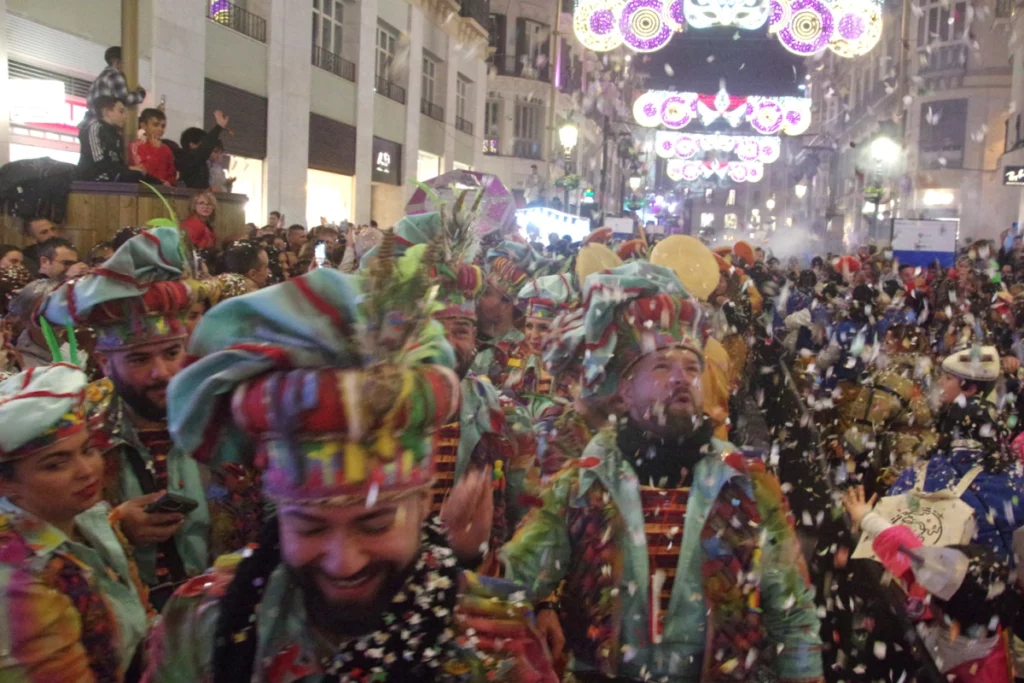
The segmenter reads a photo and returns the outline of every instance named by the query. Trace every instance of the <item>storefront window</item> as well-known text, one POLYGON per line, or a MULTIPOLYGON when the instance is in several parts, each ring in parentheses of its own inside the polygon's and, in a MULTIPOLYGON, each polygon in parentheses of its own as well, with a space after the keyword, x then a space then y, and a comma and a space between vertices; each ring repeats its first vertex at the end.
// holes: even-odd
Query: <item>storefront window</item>
POLYGON ((328 172, 310 169, 307 178, 307 195, 306 222, 308 227, 320 225, 321 216, 333 223, 339 223, 343 221, 351 221, 353 217, 353 189, 354 181, 352 177, 328 172))
POLYGON ((245 219, 247 223, 253 223, 261 227, 265 223, 267 214, 263 202, 263 161, 239 156, 231 156, 228 176, 236 178, 232 188, 233 193, 248 195, 248 200, 245 207, 245 219))
POLYGON ((422 150, 418 152, 417 169, 417 180, 421 182, 431 179, 439 175, 440 161, 440 157, 422 150))

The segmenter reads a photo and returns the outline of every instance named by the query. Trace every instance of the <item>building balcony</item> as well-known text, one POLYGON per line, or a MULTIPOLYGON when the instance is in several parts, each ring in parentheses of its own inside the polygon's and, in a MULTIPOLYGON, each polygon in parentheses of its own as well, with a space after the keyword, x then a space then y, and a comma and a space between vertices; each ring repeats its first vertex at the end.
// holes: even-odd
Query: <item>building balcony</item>
POLYGON ((265 19, 225 0, 215 0, 209 4, 208 13, 208 19, 265 44, 267 37, 267 28, 265 19))
POLYGON ((462 132, 472 136, 474 131, 473 123, 465 119, 457 116, 455 120, 455 125, 456 129, 462 132))
POLYGON ((963 42, 943 45, 932 46, 928 49, 922 48, 918 50, 918 58, 917 75, 930 75, 945 72, 962 72, 966 70, 968 58, 968 48, 963 42))
POLYGON ((542 142, 531 139, 517 138, 511 138, 511 148, 506 144, 503 150, 500 138, 494 137, 484 137, 483 142, 483 154, 491 156, 509 156, 524 159, 543 161, 542 148, 542 142))
POLYGON ((499 76, 509 76, 533 80, 546 83, 550 83, 550 71, 547 65, 539 70, 528 56, 522 55, 497 55, 492 56, 490 61, 495 67, 499 76))
POLYGON ((489 27, 490 5, 489 0, 461 0, 461 4, 460 15, 475 20, 485 30, 489 27))
POLYGON ((355 64, 320 47, 313 45, 312 62, 313 66, 317 67, 349 81, 355 82, 356 66, 355 64))
POLYGON ((442 122, 444 121, 444 108, 426 99, 421 99, 420 109, 421 113, 437 121, 442 122))
POLYGON ((379 76, 375 80, 375 92, 385 97, 401 104, 405 104, 406 100, 406 96, 404 88, 379 76))

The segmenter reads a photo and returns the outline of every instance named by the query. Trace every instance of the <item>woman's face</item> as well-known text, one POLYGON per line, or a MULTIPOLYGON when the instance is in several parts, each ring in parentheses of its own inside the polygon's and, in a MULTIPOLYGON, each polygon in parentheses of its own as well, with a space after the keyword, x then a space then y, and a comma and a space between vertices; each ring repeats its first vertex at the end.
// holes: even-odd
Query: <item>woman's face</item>
POLYGON ((533 355, 540 355, 545 337, 551 328, 551 321, 545 318, 531 317, 527 317, 524 328, 525 340, 533 355))
POLYGON ((195 207, 195 211, 197 215, 204 219, 207 219, 213 215, 215 209, 214 204, 209 197, 203 196, 196 201, 195 207))
POLYGON ((290 271, 290 265, 287 253, 282 251, 278 255, 278 263, 284 280, 290 279, 291 274, 290 271))
POLYGON ((103 458, 99 450, 88 446, 89 435, 86 429, 77 434, 15 462, 13 479, 0 479, 0 492, 24 510, 45 521, 57 524, 65 523, 97 504, 101 499, 102 490, 103 458))
POLYGON ((0 267, 9 267, 23 265, 23 255, 21 251, 15 250, 11 250, 4 255, 0 260, 0 267))

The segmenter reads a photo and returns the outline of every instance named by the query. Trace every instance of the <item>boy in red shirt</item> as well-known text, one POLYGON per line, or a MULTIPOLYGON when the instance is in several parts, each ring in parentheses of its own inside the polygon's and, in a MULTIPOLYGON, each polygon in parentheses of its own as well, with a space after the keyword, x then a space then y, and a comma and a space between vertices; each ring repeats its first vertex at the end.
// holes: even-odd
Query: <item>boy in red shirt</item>
POLYGON ((177 183, 177 173, 173 152, 170 147, 164 144, 162 140, 167 124, 166 116, 160 109, 148 108, 141 113, 139 119, 139 125, 145 134, 145 140, 135 140, 130 144, 129 153, 132 167, 140 168, 149 175, 159 179, 165 185, 172 186, 177 183))

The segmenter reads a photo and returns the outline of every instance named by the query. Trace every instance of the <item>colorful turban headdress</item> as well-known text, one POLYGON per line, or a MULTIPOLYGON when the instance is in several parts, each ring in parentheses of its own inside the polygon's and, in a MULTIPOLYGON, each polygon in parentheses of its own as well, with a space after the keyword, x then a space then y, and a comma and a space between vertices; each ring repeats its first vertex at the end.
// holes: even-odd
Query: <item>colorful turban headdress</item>
POLYGON ((54 365, 28 369, 0 383, 0 440, 0 462, 10 462, 54 445, 85 430, 87 426, 84 406, 87 377, 77 366, 60 363, 54 365))
MULTIPOLYGON (((435 430, 449 421, 459 407, 459 381, 453 370, 455 359, 440 324, 428 318, 436 290, 422 266, 422 248, 395 261, 390 257, 376 260, 366 277, 346 275, 331 269, 319 269, 299 278, 220 303, 203 318, 191 337, 189 352, 199 359, 172 379, 168 393, 169 425, 176 442, 201 461, 237 461, 251 456, 263 472, 264 495, 282 504, 345 504, 382 499, 428 485, 433 477, 432 438, 435 430)), ((394 234, 387 230, 380 249, 387 256, 394 248, 394 234)))

